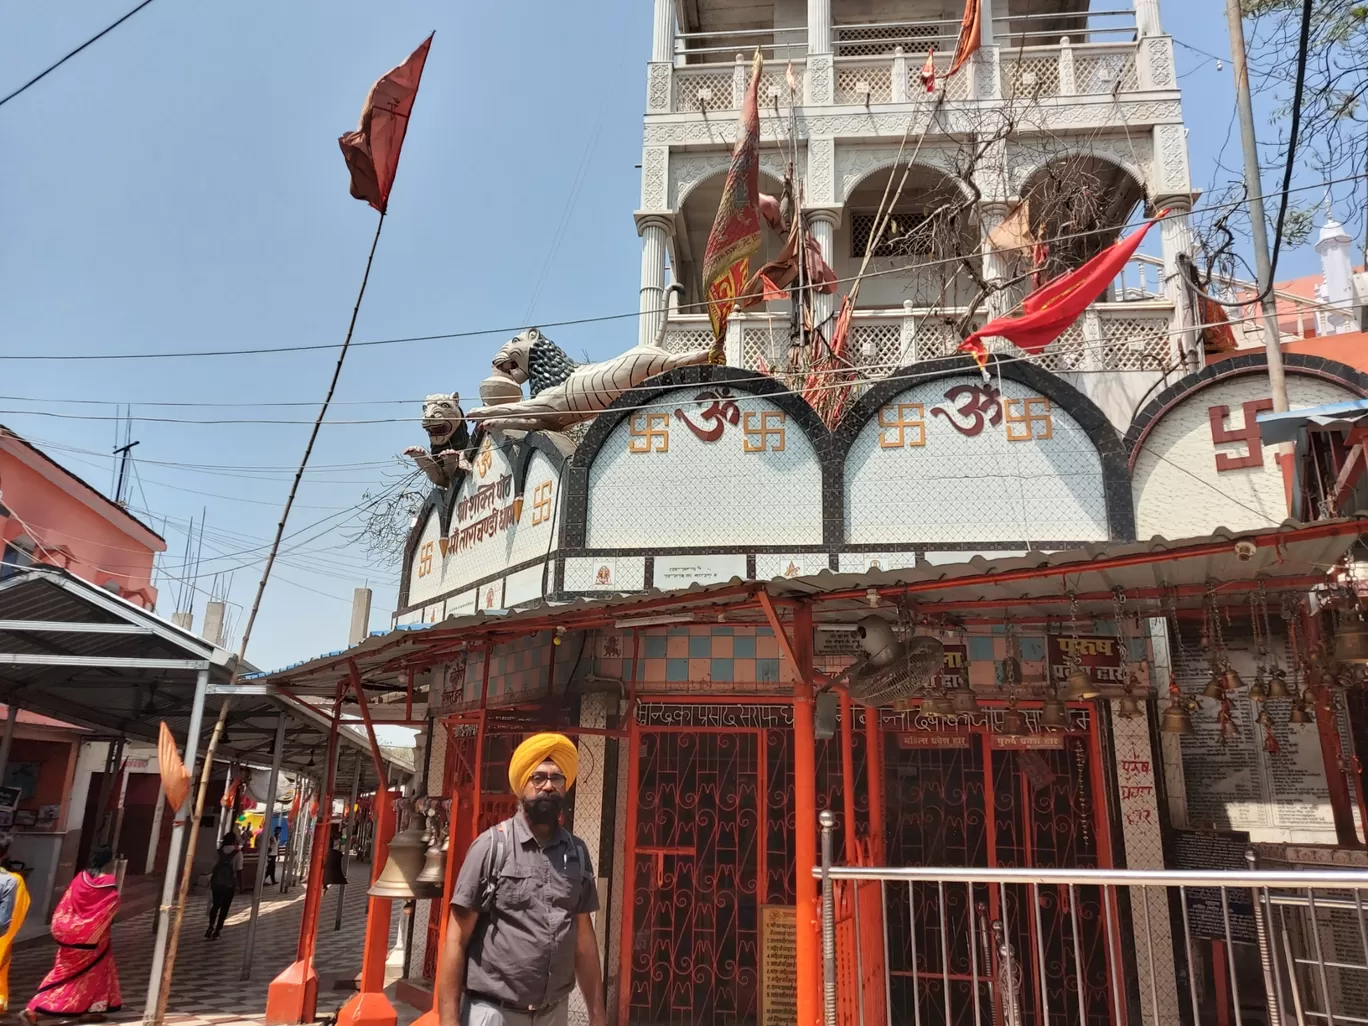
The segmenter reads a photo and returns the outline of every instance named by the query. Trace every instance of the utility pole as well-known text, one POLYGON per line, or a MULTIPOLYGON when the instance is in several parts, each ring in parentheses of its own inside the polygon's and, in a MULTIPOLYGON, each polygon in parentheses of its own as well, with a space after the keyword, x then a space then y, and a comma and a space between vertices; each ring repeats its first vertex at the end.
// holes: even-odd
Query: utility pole
POLYGON ((114 449, 114 454, 122 457, 120 462, 115 495, 115 503, 120 506, 124 506, 124 488, 131 449, 141 443, 137 441, 132 441, 114 449))
POLYGON ((1237 110, 1240 123, 1246 188, 1248 196, 1258 288, 1263 295, 1261 302, 1265 326, 1268 373, 1275 412, 1285 412, 1289 409, 1276 308, 1276 300, 1272 288, 1272 274, 1253 112, 1249 84, 1240 0, 1225 0, 1232 55, 1232 63, 1237 95, 1237 110))

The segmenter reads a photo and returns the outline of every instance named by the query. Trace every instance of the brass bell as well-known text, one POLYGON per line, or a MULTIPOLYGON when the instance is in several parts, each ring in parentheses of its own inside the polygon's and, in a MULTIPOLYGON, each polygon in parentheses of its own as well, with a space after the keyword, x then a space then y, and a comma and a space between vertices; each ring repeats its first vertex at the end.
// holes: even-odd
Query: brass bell
POLYGON ((1127 719, 1135 718, 1143 713, 1142 707, 1139 701, 1134 695, 1127 691, 1121 699, 1118 705, 1117 713, 1120 718, 1127 719))
POLYGON ((976 694, 968 685, 964 684, 951 690, 948 694, 948 699, 951 713, 955 715, 969 715, 979 711, 979 704, 976 694))
POLYGON ((1071 700, 1083 700, 1097 697, 1098 692, 1084 669, 1076 665, 1068 674, 1066 678, 1066 695, 1071 700))
POLYGON ((1004 712, 1000 733, 1007 735, 1019 735, 1027 733, 1027 726, 1024 714, 1013 705, 1009 705, 1004 712))
POLYGON ((1224 679, 1225 687, 1229 690, 1237 690, 1243 687, 1244 683, 1237 671, 1236 672, 1228 663, 1224 674, 1224 679))
POLYGON ((1267 709, 1263 708, 1256 717, 1255 721, 1258 726, 1266 728, 1271 727, 1273 723, 1272 718, 1267 709))
POLYGON ((422 870, 416 879, 414 888, 415 892, 414 897, 420 899, 437 899, 442 897, 445 885, 446 854, 449 846, 449 838, 445 839, 440 844, 435 836, 433 842, 427 849, 422 870))
POLYGON ((421 822, 415 817, 409 828, 397 834, 390 840, 387 859, 380 875, 366 893, 373 897, 408 900, 416 896, 415 885, 423 867, 426 846, 424 842, 421 822))
POLYGON ((933 718, 947 717, 951 715, 951 707, 950 700, 943 695, 934 693, 928 695, 923 701, 921 709, 923 715, 933 718))
POLYGON ((1336 662, 1363 664, 1368 662, 1368 624, 1356 619, 1341 626, 1336 634, 1334 642, 1334 657, 1336 662))
POLYGON ((1182 735, 1190 735, 1193 731, 1193 727, 1191 715, 1180 699, 1175 696, 1163 712, 1161 727, 1163 733, 1182 735))
POLYGON ((1265 686, 1261 678, 1256 677, 1254 681, 1250 686, 1248 693, 1248 697, 1251 702, 1259 703, 1269 697, 1269 691, 1265 686))
POLYGON ((1267 697, 1275 699, 1283 699, 1292 697, 1287 685, 1285 674, 1281 669, 1276 669, 1271 672, 1267 688, 1267 697))
POLYGON ((1057 696, 1046 697, 1042 704, 1041 723, 1042 727, 1063 728, 1068 726, 1067 715, 1067 708, 1065 702, 1057 696))
POLYGON ((1215 700, 1222 700, 1225 696, 1225 687, 1224 680, 1222 676, 1213 671, 1211 676, 1203 692, 1204 697, 1215 700))
POLYGON ((1313 722, 1313 718, 1304 701, 1299 699, 1293 703, 1289 716, 1289 724, 1308 724, 1313 722))

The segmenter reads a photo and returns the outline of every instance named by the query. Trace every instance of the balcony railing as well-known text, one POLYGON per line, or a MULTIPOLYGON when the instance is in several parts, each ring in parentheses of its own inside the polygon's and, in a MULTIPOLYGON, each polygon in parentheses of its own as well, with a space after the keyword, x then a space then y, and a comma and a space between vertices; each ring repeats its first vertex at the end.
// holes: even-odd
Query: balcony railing
MULTIPOLYGON (((739 111, 748 83, 750 63, 739 56, 730 64, 708 64, 690 65, 673 69, 673 93, 671 109, 675 112, 739 111)), ((787 80, 788 68, 792 68, 796 90, 794 98, 799 105, 803 102, 804 66, 800 60, 788 65, 767 65, 762 72, 758 93, 761 110, 771 111, 776 104, 786 109, 790 106, 790 88, 787 80)))
POLYGON ((1004 99, 1017 101, 1051 97, 1101 95, 1140 90, 1135 45, 1130 43, 1113 43, 1072 45, 1066 37, 1059 45, 1003 50, 1000 59, 1001 93, 1004 99))
MULTIPOLYGON (((1166 300, 1157 297, 1124 302, 1093 304, 1081 319, 1037 357, 1016 354, 1056 373, 1083 373, 1093 371, 1135 371, 1162 372, 1173 368, 1179 348, 1173 326, 1173 306, 1166 300)), ((869 379, 881 378, 902 367, 953 355, 962 340, 953 325, 963 316, 963 308, 916 308, 909 302, 901 309, 855 311, 847 348, 854 365, 869 379)), ((789 320, 787 314, 754 313, 734 316, 729 323, 728 357, 731 364, 771 372, 787 364, 789 320)), ((667 350, 679 352, 706 348, 713 340, 706 315, 672 313, 668 319, 663 344, 667 350)), ((979 327, 987 317, 981 313, 972 326, 979 327)))
POLYGON ((821 882, 824 1025, 958 1023, 973 1026, 1026 1026, 1041 1023, 1270 1023, 1362 1023, 1368 1020, 1368 870, 1182 870, 894 868, 832 866, 831 814, 824 813, 823 864, 813 871, 821 882), (1257 961, 1235 955, 1256 948, 1257 961))

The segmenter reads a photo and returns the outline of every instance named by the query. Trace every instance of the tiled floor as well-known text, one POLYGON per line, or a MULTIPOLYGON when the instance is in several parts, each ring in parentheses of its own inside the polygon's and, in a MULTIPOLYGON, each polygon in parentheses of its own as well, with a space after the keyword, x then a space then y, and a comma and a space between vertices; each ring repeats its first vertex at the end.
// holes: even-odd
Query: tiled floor
MULTIPOLYGON (((166 1020, 176 1026, 222 1026, 261 1022, 269 982, 294 960, 303 905, 304 887, 293 888, 287 897, 269 885, 263 897, 253 953, 251 979, 240 980, 250 903, 244 896, 237 899, 221 937, 213 942, 204 938, 208 901, 207 894, 193 894, 187 907, 166 1020)), ((364 886, 346 886, 341 930, 334 930, 339 888, 332 888, 324 895, 315 962, 320 981, 318 1015, 331 1015, 353 993, 350 982, 360 970, 367 901, 364 886)), ((147 995, 154 936, 154 912, 148 911, 114 925, 114 952, 120 975, 124 1008, 114 1021, 140 1021, 147 995)), ((46 939, 21 946, 14 953, 10 977, 12 1010, 23 1007, 52 965, 55 947, 46 939)), ((401 1026, 412 1021, 417 1013, 398 1005, 401 1026)), ((369 874, 355 872, 356 879, 369 874)))

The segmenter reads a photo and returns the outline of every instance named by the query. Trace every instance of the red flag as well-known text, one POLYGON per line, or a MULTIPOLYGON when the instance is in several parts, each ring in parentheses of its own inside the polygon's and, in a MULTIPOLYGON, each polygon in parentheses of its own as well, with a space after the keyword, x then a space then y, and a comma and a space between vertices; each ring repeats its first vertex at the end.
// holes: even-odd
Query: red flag
POLYGON ((1077 319, 1108 283, 1112 281, 1133 254, 1154 221, 1149 221, 1130 236, 1113 244, 1076 269, 1054 279, 1026 297, 1022 304, 1023 316, 996 318, 971 335, 957 350, 974 353, 982 366, 985 359, 979 355, 982 347, 973 345, 981 338, 994 336, 1007 338, 1020 348, 1032 354, 1039 353, 1077 319))
POLYGON ((719 208, 708 239, 703 260, 702 276, 714 338, 720 343, 737 296, 749 277, 749 257, 759 249, 761 242, 759 203, 759 134, 758 89, 762 60, 758 48, 754 57, 751 77, 744 99, 737 137, 719 208))
POLYGON ((981 0, 966 0, 960 31, 951 65, 946 77, 953 76, 975 51, 979 48, 981 41, 981 0))
POLYGON ((351 196, 366 201, 384 215, 395 177, 410 115, 432 39, 431 34, 404 62, 376 81, 368 94, 357 130, 340 136, 339 143, 351 174, 351 196))
POLYGON ((934 93, 935 89, 935 68, 934 59, 935 51, 933 46, 928 51, 926 60, 920 72, 920 79, 927 93, 934 93))

